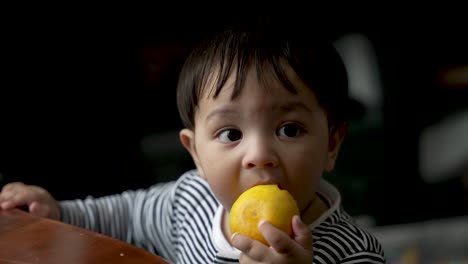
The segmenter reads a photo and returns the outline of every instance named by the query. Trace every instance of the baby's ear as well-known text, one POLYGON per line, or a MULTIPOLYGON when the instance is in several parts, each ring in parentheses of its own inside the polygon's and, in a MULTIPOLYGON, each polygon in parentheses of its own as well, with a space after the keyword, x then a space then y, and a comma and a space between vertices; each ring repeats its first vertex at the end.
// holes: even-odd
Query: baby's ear
POLYGON ((201 176, 204 177, 203 171, 200 163, 196 147, 195 140, 195 134, 193 130, 187 129, 182 129, 179 134, 179 137, 182 144, 188 151, 190 154, 201 176))
POLYGON ((327 172, 331 172, 334 169, 341 145, 347 133, 348 127, 349 126, 345 123, 342 124, 338 126, 333 126, 329 129, 328 152, 328 161, 327 165, 325 169, 327 172))

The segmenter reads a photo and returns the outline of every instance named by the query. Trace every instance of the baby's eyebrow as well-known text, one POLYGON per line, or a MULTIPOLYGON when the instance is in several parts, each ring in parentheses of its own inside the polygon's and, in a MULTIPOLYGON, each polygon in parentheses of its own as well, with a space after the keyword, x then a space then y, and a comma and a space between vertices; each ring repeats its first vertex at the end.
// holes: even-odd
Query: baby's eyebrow
POLYGON ((312 110, 307 106, 301 102, 292 102, 282 105, 279 106, 279 110, 283 112, 291 112, 297 110, 301 110, 309 112, 312 112, 312 110))
POLYGON ((218 116, 238 116, 239 114, 238 112, 232 109, 226 108, 220 108, 214 110, 207 115, 205 120, 208 121, 218 116))
MULTIPOLYGON (((290 102, 285 104, 279 105, 275 105, 271 106, 271 110, 273 111, 277 111, 286 113, 300 110, 298 111, 312 112, 312 110, 302 102, 290 102)), ((222 117, 222 118, 230 116, 233 117, 239 117, 240 113, 236 110, 231 108, 222 107, 212 111, 207 115, 205 119, 206 121, 210 121, 212 119, 222 117)))

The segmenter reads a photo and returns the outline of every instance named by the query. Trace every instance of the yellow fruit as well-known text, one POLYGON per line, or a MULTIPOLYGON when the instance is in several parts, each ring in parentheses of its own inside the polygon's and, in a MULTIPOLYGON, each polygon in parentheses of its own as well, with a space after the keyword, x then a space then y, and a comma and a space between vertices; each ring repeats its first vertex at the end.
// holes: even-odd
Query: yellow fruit
POLYGON ((260 232, 258 228, 259 221, 263 219, 267 221, 290 236, 292 235, 292 230, 291 223, 293 215, 299 215, 299 211, 296 202, 290 193, 286 190, 282 190, 276 185, 258 185, 253 187, 242 193, 234 203, 231 209, 230 216, 230 224, 231 234, 237 232, 259 241, 266 245, 269 245, 260 232))

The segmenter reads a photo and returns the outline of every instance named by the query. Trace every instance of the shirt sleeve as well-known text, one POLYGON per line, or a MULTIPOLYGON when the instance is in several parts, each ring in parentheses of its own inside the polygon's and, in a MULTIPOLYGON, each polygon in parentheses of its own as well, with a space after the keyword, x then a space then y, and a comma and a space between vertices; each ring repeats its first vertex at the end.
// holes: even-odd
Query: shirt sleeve
POLYGON ((158 246, 164 246, 163 241, 170 241, 170 232, 172 209, 172 202, 174 190, 176 182, 171 182, 167 183, 160 183, 145 189, 126 191, 120 194, 113 195, 96 198, 89 196, 83 200, 69 200, 59 202, 61 213, 61 221, 70 224, 78 226, 104 234, 127 242, 148 250, 154 253, 158 246))

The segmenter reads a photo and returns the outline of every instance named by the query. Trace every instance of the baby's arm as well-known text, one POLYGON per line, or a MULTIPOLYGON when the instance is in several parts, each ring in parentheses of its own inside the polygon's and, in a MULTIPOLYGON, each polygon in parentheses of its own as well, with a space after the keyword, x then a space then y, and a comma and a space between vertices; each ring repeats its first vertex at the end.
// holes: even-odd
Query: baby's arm
POLYGON ((154 231, 156 220, 159 215, 158 211, 167 198, 166 192, 172 192, 171 183, 160 183, 145 189, 133 190, 129 190, 122 193, 98 197, 89 196, 85 199, 65 200, 59 202, 61 217, 61 221, 101 233, 147 249, 151 248, 152 235, 161 231, 154 231))
POLYGON ((4 185, 0 193, 0 209, 5 210, 23 206, 26 206, 30 213, 38 216, 50 218, 56 220, 60 220, 60 210, 57 202, 48 191, 41 187, 32 185, 27 185, 20 182, 15 182, 4 185))

